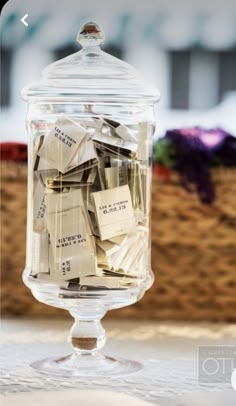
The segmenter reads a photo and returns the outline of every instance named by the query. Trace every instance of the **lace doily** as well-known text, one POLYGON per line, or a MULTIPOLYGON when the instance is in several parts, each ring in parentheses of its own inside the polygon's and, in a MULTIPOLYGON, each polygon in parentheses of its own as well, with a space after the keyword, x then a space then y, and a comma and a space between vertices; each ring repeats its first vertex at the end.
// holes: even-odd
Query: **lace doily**
POLYGON ((103 323, 108 335, 108 340, 104 352, 109 355, 141 361, 145 367, 135 374, 122 377, 93 379, 57 379, 41 375, 33 371, 29 365, 33 361, 51 356, 63 355, 71 352, 67 337, 72 321, 32 320, 2 320, 2 339, 0 379, 2 393, 42 391, 62 390, 66 388, 89 389, 107 389, 132 395, 148 400, 154 403, 181 394, 199 391, 215 391, 230 388, 230 384, 204 385, 198 384, 198 367, 197 350, 199 345, 234 345, 236 336, 236 325, 229 325, 194 324, 135 321, 108 321, 103 323))

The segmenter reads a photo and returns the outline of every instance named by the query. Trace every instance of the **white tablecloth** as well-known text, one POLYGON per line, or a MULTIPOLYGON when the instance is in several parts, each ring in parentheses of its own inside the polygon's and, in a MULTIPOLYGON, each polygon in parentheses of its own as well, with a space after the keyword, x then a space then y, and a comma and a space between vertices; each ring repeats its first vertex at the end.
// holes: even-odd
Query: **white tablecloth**
POLYGON ((73 320, 37 320, 13 319, 2 321, 1 345, 1 362, 0 373, 1 393, 7 395, 15 392, 62 391, 70 388, 110 390, 132 395, 157 404, 186 404, 176 402, 179 395, 188 394, 218 392, 220 396, 233 390, 230 384, 209 384, 199 385, 198 378, 197 350, 199 345, 236 345, 236 326, 229 324, 222 325, 216 324, 171 323, 140 321, 124 321, 120 320, 104 321, 103 324, 107 331, 108 339, 104 354, 141 361, 145 367, 136 374, 117 378, 107 378, 67 380, 57 379, 38 374, 29 367, 30 362, 51 356, 71 353, 67 338, 73 320))

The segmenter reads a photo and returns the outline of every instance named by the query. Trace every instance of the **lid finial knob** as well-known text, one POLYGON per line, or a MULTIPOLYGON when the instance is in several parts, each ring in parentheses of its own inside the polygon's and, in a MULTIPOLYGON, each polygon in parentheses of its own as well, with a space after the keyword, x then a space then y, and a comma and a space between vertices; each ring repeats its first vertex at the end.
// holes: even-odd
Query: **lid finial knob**
POLYGON ((83 25, 78 33, 77 37, 77 41, 84 47, 96 46, 100 45, 104 42, 105 38, 105 35, 103 31, 96 23, 92 22, 87 22, 87 23, 83 25))

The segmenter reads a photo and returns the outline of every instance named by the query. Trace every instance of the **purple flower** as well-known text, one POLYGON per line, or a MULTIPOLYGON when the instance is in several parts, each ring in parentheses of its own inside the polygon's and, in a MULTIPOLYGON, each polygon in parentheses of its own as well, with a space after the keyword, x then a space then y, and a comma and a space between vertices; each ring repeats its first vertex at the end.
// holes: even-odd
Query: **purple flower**
POLYGON ((192 191, 192 185, 195 185, 202 202, 208 204, 212 203, 215 197, 214 188, 212 184, 210 166, 216 162, 226 166, 236 166, 236 137, 219 128, 211 129, 205 129, 199 127, 176 129, 167 131, 165 136, 174 146, 176 153, 176 159, 175 168, 180 174, 183 185, 188 191, 192 191))
POLYGON ((202 130, 198 128, 193 128, 189 129, 171 130, 166 132, 166 138, 173 143, 176 151, 176 162, 175 169, 179 172, 183 186, 191 193, 193 184, 195 186, 202 202, 209 204, 214 200, 215 196, 213 186, 211 180, 210 168, 211 152, 207 146, 203 142, 200 137, 202 130))

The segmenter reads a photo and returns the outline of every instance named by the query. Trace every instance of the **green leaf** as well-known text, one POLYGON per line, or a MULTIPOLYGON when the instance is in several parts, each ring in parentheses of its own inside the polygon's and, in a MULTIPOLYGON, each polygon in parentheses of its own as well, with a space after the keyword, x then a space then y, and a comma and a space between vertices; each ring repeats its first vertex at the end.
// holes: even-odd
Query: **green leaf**
POLYGON ((175 166, 175 162, 176 152, 174 147, 170 141, 165 139, 160 139, 154 143, 153 152, 153 162, 167 167, 169 168, 173 168, 175 166))

